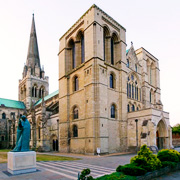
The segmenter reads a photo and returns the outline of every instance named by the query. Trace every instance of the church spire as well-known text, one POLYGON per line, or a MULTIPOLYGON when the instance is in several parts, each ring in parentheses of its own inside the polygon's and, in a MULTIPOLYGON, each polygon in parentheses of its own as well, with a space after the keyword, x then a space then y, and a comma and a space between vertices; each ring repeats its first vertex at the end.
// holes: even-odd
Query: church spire
POLYGON ((33 68, 31 69, 33 70, 36 68, 34 67, 39 67, 40 69, 40 61, 38 47, 37 38, 35 25, 34 14, 33 14, 32 18, 32 22, 30 36, 29 45, 27 57, 26 66, 33 68))

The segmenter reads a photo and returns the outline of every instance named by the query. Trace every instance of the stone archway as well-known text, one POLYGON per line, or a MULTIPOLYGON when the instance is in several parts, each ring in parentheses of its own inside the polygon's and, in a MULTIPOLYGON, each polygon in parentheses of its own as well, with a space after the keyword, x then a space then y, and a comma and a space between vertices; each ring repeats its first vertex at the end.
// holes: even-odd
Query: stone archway
POLYGON ((58 143, 58 139, 56 135, 52 135, 50 139, 51 152, 52 151, 59 151, 59 149, 58 146, 59 148, 58 143))
POLYGON ((157 126, 156 133, 156 146, 159 148, 157 149, 162 149, 167 147, 167 128, 165 122, 162 120, 160 120, 157 126))

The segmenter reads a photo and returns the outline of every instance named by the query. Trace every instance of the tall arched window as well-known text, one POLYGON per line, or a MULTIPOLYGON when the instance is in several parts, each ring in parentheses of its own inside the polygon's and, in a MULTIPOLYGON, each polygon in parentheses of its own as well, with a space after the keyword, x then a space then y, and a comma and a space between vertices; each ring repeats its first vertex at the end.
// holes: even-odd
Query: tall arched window
POLYGON ((37 97, 37 85, 34 85, 32 88, 32 97, 37 97))
POLYGON ((41 136, 41 130, 39 125, 38 127, 38 137, 40 140, 41 136))
POLYGON ((77 125, 73 125, 73 137, 78 137, 78 129, 77 125))
POLYGON ((135 111, 135 107, 136 106, 132 105, 131 110, 133 113, 135 111))
POLYGON ((129 98, 131 98, 131 84, 129 84, 129 98))
POLYGON ((42 86, 39 90, 39 98, 43 98, 44 96, 44 88, 42 86))
POLYGON ((111 72, 110 77, 110 88, 115 88, 115 81, 114 83, 115 79, 114 81, 114 76, 111 72))
POLYGON ((76 105, 73 110, 73 119, 78 119, 78 109, 76 105))
POLYGON ((84 40, 84 35, 82 33, 81 40, 81 63, 83 63, 85 59, 85 53, 84 40))
POLYGON ((137 73, 137 64, 135 64, 135 70, 137 73))
POLYGON ((129 69, 129 59, 127 59, 127 63, 126 65, 129 69))
POLYGON ((111 64, 114 65, 114 40, 115 39, 111 38, 111 64))
POLYGON ((130 112, 130 107, 128 103, 127 108, 127 112, 130 112))
POLYGON ((75 76, 74 79, 74 91, 80 90, 79 89, 79 81, 77 76, 75 76))
POLYGON ((75 55, 75 44, 73 40, 72 49, 72 58, 73 70, 76 66, 76 62, 75 55))
POLYGON ((104 59, 107 63, 110 59, 110 41, 109 43, 110 39, 110 33, 107 27, 105 26, 103 29, 103 45, 104 55, 104 59))
POLYGON ((6 119, 6 114, 4 113, 2 113, 2 119, 6 119))
POLYGON ((152 94, 150 90, 150 104, 152 101, 152 94))
POLYGON ((134 85, 132 83, 132 97, 134 100, 134 85))
POLYGON ((111 118, 115 118, 115 113, 116 109, 114 104, 112 105, 111 106, 111 118))

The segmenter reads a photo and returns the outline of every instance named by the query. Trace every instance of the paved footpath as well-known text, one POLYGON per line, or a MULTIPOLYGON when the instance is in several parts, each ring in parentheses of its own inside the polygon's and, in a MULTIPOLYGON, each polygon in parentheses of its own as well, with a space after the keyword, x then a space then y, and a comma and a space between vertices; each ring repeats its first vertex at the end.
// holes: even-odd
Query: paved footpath
MULTIPOLYGON (((88 156, 71 154, 53 153, 44 153, 46 154, 50 154, 60 156, 66 156, 70 157, 81 158, 81 160, 71 161, 55 161, 41 162, 37 162, 37 169, 38 171, 34 173, 23 174, 19 175, 11 175, 7 173, 7 165, 6 163, 0 164, 0 180, 54 180, 77 180, 78 172, 81 172, 83 169, 88 168, 91 170, 91 175, 94 177, 102 176, 102 175, 111 173, 115 170, 118 165, 123 165, 129 163, 131 158, 136 154, 121 154, 119 153, 111 155, 101 156, 100 157, 96 156, 88 156)), ((180 171, 176 171, 155 179, 153 180, 180 180, 180 171)))
POLYGON ((7 171, 7 165, 6 163, 0 164, 0 180, 7 180, 5 179, 12 180, 77 180, 78 175, 83 169, 88 168, 91 170, 91 174, 93 177, 97 177, 114 172, 117 166, 121 164, 122 165, 129 163, 130 159, 135 155, 133 154, 118 154, 102 156, 87 156, 70 154, 50 153, 44 153, 47 154, 51 154, 59 156, 66 156, 78 158, 81 158, 81 160, 71 161, 55 161, 41 162, 37 162, 37 167, 38 171, 34 173, 23 174, 19 175, 10 175, 7 171))

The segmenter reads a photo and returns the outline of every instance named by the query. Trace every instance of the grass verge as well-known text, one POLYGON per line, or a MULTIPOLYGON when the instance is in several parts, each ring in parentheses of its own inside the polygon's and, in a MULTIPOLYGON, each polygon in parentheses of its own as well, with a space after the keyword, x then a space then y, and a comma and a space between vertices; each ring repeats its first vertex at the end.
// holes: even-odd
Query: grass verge
MULTIPOLYGON (((66 161, 81 160, 78 158, 67 157, 61 156, 48 155, 44 154, 37 154, 36 157, 37 161, 66 161)), ((7 163, 7 152, 11 151, 9 150, 0 150, 0 163, 7 163)))

